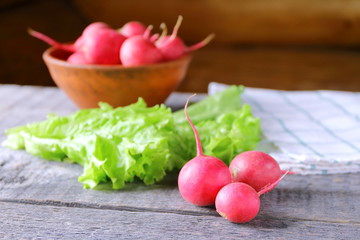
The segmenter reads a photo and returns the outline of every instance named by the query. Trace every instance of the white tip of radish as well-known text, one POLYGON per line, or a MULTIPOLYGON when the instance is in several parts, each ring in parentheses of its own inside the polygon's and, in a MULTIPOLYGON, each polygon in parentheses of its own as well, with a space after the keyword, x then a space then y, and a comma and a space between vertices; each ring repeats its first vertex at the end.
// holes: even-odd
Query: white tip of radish
POLYGON ((34 30, 31 28, 27 28, 27 32, 31 35, 33 35, 34 30))
POLYGON ((149 25, 146 29, 143 35, 143 38, 148 39, 150 36, 151 32, 153 28, 153 25, 149 25))
POLYGON ((196 93, 193 94, 187 98, 187 99, 184 109, 185 114, 188 118, 187 114, 187 110, 189 102, 192 97, 196 96, 196 93))
POLYGON ((160 28, 162 31, 161 35, 158 40, 160 41, 166 37, 168 32, 167 25, 165 23, 161 23, 160 26, 160 28))
POLYGON ((215 33, 213 33, 209 34, 202 42, 204 43, 205 46, 207 44, 215 38, 215 33))
POLYGON ((171 35, 170 39, 175 39, 173 38, 177 37, 178 31, 182 23, 183 19, 182 15, 179 15, 176 23, 173 29, 172 35, 171 35))
POLYGON ((162 22, 160 25, 160 29, 164 31, 166 31, 165 36, 167 33, 167 27, 166 23, 162 22))
POLYGON ((181 15, 179 15, 177 21, 176 25, 177 23, 177 25, 181 25, 181 24, 183 20, 183 16, 181 15))
POLYGON ((189 47, 188 47, 187 51, 189 52, 194 51, 203 47, 207 45, 211 40, 215 38, 215 34, 213 33, 209 35, 206 38, 200 42, 193 45, 189 47))

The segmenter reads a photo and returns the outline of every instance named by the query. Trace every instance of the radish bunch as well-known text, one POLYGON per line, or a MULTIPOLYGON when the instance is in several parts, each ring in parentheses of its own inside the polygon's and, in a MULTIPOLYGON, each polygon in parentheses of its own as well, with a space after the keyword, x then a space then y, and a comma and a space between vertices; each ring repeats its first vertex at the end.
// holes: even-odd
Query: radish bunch
POLYGON ((281 171, 279 165, 270 155, 263 152, 257 151, 249 151, 241 153, 234 158, 229 167, 222 161, 215 157, 203 155, 201 143, 197 130, 187 114, 188 101, 192 96, 187 99, 184 109, 185 115, 194 133, 197 147, 197 156, 186 163, 180 171, 178 178, 178 186, 180 193, 185 200, 197 206, 206 206, 215 204, 216 210, 221 216, 232 222, 239 223, 244 223, 249 221, 256 217, 260 209, 260 196, 274 189, 276 186, 288 172, 281 171))
POLYGON ((139 21, 131 21, 125 24, 119 29, 114 29, 105 23, 101 22, 95 22, 88 25, 83 31, 73 44, 63 44, 39 32, 29 29, 29 34, 59 49, 69 52, 70 56, 66 59, 69 63, 78 64, 95 64, 133 66, 145 65, 174 60, 179 58, 186 54, 194 51, 205 46, 211 41, 214 36, 213 33, 202 41, 192 46, 188 47, 178 35, 178 31, 182 22, 182 16, 179 16, 171 34, 167 36, 167 29, 165 23, 161 24, 162 33, 151 34, 152 29, 152 25, 147 27, 139 21))

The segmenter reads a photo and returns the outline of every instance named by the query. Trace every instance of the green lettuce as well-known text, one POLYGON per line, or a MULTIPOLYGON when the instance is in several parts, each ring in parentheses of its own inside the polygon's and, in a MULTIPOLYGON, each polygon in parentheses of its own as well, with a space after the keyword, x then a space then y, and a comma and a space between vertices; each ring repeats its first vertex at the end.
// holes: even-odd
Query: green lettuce
MULTIPOLYGON (((7 129, 5 133, 7 137, 3 145, 13 149, 24 149, 31 154, 45 159, 57 161, 68 161, 81 164, 84 170, 78 180, 87 188, 94 188, 101 183, 110 182, 113 189, 122 189, 127 182, 132 182, 136 179, 140 179, 146 184, 152 184, 162 180, 168 171, 180 169, 185 163, 196 155, 195 139, 192 131, 184 116, 183 109, 173 113, 170 108, 162 104, 148 108, 143 99, 139 98, 138 102, 124 107, 114 108, 105 103, 100 103, 98 108, 80 110, 69 116, 48 115, 47 120, 7 129)), ((254 149, 260 140, 260 120, 252 115, 250 106, 242 103, 240 96, 244 89, 242 86, 232 86, 222 92, 208 97, 189 106, 188 112, 199 132, 203 146, 205 154, 218 157, 228 164, 235 155, 244 151, 254 149)))

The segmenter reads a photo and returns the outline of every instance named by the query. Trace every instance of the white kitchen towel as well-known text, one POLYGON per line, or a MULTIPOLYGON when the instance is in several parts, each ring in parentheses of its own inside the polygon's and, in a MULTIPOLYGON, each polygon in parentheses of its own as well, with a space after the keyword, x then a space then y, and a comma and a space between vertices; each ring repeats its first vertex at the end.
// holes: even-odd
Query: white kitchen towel
MULTIPOLYGON (((253 115, 260 118, 264 140, 259 145, 259 150, 264 150, 277 159, 282 169, 287 169, 295 171, 301 174, 322 174, 339 173, 360 172, 360 92, 352 92, 325 90, 311 91, 284 91, 246 87, 241 99, 252 107, 253 115)), ((229 86, 218 83, 209 83, 208 94, 213 94, 229 86)))

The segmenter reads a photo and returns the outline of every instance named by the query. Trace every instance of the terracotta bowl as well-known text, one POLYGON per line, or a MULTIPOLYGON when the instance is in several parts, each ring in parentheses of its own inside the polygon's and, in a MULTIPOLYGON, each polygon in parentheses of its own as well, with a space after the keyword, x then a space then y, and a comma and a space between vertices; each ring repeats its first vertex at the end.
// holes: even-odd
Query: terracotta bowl
POLYGON ((136 102, 140 96, 147 102, 148 106, 152 106, 158 104, 163 103, 166 99, 178 86, 184 78, 191 60, 191 55, 187 55, 179 59, 172 61, 149 65, 136 67, 127 67, 112 65, 82 65, 70 64, 64 60, 70 55, 67 52, 53 48, 50 48, 44 52, 43 57, 52 78, 58 87, 63 90, 74 103, 80 108, 97 108, 100 101, 108 103, 114 107, 123 106, 136 102))

